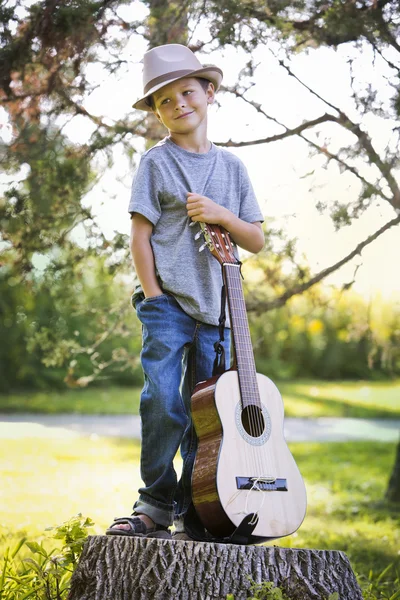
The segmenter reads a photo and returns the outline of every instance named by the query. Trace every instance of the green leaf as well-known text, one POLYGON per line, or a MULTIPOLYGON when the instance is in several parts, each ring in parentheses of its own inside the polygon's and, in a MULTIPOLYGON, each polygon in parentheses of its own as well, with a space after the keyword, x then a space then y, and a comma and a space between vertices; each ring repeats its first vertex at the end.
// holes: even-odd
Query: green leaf
POLYGON ((13 559, 17 554, 21 548, 25 543, 27 539, 28 538, 24 537, 22 538, 21 538, 13 550, 11 554, 11 558, 13 559))
POLYGON ((33 559, 31 558, 26 558, 22 560, 24 561, 22 562, 27 563, 32 566, 37 573, 41 575, 42 573, 42 569, 39 563, 33 559))
POLYGON ((41 544, 40 544, 36 542, 26 542, 26 546, 30 549, 32 553, 36 554, 36 553, 41 555, 45 557, 47 557, 47 553, 41 544))
POLYGON ((5 578, 6 574, 8 559, 9 547, 8 549, 7 547, 6 552, 4 559, 4 563, 2 575, 0 581, 0 593, 4 588, 5 578))
POLYGON ((392 564, 389 564, 379 575, 376 580, 377 583, 379 583, 384 577, 392 568, 392 564))
POLYGON ((28 591, 24 596, 19 597, 19 600, 25 600, 25 599, 30 597, 37 593, 37 591, 36 589, 28 591))

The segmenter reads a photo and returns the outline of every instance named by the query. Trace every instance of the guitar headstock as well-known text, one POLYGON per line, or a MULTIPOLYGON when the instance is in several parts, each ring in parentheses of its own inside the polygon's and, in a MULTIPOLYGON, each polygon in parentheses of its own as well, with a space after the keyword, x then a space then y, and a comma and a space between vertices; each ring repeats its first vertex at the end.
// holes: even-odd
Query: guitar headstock
POLYGON ((204 244, 200 247, 199 251, 202 251, 206 246, 208 248, 215 258, 219 261, 221 265, 225 263, 238 264, 239 262, 234 253, 231 239, 229 234, 222 226, 200 222, 199 223, 201 231, 195 236, 197 240, 202 234, 204 238, 204 244))

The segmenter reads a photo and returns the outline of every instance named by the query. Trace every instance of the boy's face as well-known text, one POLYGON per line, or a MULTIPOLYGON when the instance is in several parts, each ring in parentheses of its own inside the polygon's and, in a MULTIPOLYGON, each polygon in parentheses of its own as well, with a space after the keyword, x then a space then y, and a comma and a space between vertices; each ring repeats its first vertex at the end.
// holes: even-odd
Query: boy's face
POLYGON ((214 85, 210 82, 206 91, 203 88, 199 80, 195 78, 184 78, 165 86, 153 94, 153 98, 155 106, 154 112, 157 117, 171 133, 190 134, 203 124, 206 124, 207 110, 207 105, 213 102, 214 98, 214 85))

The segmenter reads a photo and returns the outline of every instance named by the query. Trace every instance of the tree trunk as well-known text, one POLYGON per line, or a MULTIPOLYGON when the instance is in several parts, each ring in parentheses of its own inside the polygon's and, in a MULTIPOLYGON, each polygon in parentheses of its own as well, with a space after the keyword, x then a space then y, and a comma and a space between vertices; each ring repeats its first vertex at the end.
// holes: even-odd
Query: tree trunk
MULTIPOLYGON (((186 45, 188 40, 188 18, 187 11, 182 3, 171 0, 148 0, 146 3, 150 10, 146 23, 145 37, 149 42, 148 50, 160 45, 174 43, 186 45)), ((153 113, 149 113, 144 126, 146 130, 145 136, 146 140, 146 149, 150 148, 159 141, 165 137, 168 133, 164 126, 157 119, 153 113)))
POLYGON ((397 446, 395 461, 386 492, 386 499, 392 502, 400 503, 400 439, 397 446))
POLYGON ((177 541, 116 536, 90 536, 85 544, 81 558, 72 578, 69 600, 226 600, 227 593, 233 594, 235 600, 245 600, 249 596, 251 582, 271 581, 293 600, 326 600, 333 592, 338 592, 340 600, 362 600, 362 595, 347 557, 342 551, 295 549, 261 546, 242 546, 227 544, 177 541))

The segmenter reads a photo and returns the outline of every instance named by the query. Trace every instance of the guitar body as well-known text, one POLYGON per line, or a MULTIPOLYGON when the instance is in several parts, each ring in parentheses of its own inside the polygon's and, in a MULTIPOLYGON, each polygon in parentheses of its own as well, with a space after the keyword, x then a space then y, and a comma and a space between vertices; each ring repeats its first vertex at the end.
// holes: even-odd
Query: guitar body
POLYGON ((206 245, 221 265, 231 324, 234 360, 232 369, 197 385, 192 396, 192 416, 198 439, 198 446, 192 480, 192 499, 197 514, 206 530, 217 538, 229 538, 233 535, 242 543, 256 543, 289 535, 298 529, 304 518, 306 510, 306 491, 301 475, 284 439, 283 428, 284 409, 281 395, 272 381, 267 377, 257 373, 254 359, 242 285, 240 263, 234 253, 229 234, 221 226, 200 223, 206 245))
POLYGON ((287 446, 283 433, 283 403, 279 391, 270 379, 263 375, 256 374, 262 408, 255 436, 245 430, 249 428, 243 414, 237 371, 227 371, 218 378, 213 378, 197 386, 192 397, 192 415, 199 441, 192 481, 193 502, 197 513, 205 528, 216 537, 230 536, 248 514, 255 513, 259 520, 252 534, 259 542, 288 535, 296 531, 303 521, 306 510, 306 493, 304 483, 296 464, 287 446))

